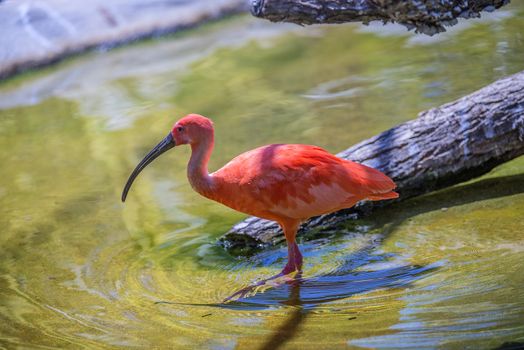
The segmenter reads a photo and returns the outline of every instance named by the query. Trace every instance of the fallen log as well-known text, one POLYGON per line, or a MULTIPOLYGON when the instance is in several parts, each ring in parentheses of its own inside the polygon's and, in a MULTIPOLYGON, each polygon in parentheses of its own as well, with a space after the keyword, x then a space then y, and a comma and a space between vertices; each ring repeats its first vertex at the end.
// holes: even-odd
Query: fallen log
MULTIPOLYGON (((406 122, 358 144, 338 154, 339 157, 362 163, 380 170, 396 181, 400 195, 399 200, 383 202, 363 202, 352 208, 313 218, 302 225, 298 235, 326 230, 333 230, 349 220, 361 217, 369 213, 374 207, 381 206, 420 195, 468 180, 488 172, 496 166, 524 154, 524 71, 497 81, 473 93, 448 104, 420 113, 417 119, 406 122)), ((253 217, 250 217, 235 225, 232 229, 219 239, 219 243, 233 254, 248 254, 265 246, 276 244, 283 241, 283 235, 278 226, 273 222, 253 217)))
POLYGON ((372 0, 253 0, 251 4, 251 11, 254 16, 267 19, 274 22, 290 22, 302 25, 307 24, 328 23, 361 22, 367 24, 375 19, 385 22, 395 22, 403 25, 418 32, 430 35, 445 31, 445 26, 450 26, 456 24, 458 18, 475 18, 480 17, 480 11, 492 11, 510 2, 507 0, 473 0, 469 1, 457 0, 426 0, 420 1, 372 0))

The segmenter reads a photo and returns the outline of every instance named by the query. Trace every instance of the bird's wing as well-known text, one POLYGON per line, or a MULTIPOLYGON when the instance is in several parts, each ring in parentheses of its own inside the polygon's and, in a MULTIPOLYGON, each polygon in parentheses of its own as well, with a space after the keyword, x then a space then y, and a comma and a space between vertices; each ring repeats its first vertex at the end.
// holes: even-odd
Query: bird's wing
POLYGON ((261 147, 238 156, 213 175, 222 179, 224 195, 220 202, 243 212, 261 216, 260 212, 265 211, 296 219, 304 219, 354 205, 358 201, 366 198, 373 193, 390 192, 393 187, 384 183, 384 177, 393 183, 389 178, 374 169, 340 159, 319 147, 306 145, 277 145, 261 147), (233 198, 224 200, 228 196, 233 198))

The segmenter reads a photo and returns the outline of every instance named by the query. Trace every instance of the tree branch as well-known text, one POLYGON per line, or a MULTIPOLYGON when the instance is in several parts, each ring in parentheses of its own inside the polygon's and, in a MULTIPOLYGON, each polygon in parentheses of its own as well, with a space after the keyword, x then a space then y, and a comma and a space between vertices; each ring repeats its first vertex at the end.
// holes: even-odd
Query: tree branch
POLYGON ((367 24, 371 21, 376 20, 399 23, 418 32, 430 35, 445 31, 445 26, 451 26, 457 23, 457 18, 475 18, 480 17, 480 11, 493 11, 508 3, 509 0, 406 0, 402 1, 398 0, 252 0, 251 11, 254 16, 267 19, 274 22, 290 22, 302 25, 307 24, 328 23, 361 22, 367 24))

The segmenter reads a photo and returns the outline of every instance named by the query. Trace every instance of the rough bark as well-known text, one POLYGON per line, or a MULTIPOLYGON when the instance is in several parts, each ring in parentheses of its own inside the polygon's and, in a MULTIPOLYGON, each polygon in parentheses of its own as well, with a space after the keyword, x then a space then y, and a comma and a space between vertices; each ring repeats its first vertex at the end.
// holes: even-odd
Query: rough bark
MULTIPOLYGON (((524 71, 497 81, 469 95, 448 104, 420 113, 417 119, 406 122, 358 144, 338 154, 340 158, 348 159, 371 166, 382 171, 395 180, 401 197, 397 200, 403 200, 465 181, 485 173, 502 163, 524 154, 524 71)), ((248 254, 259 248, 281 242, 284 238, 276 223, 252 217, 237 224, 218 241, 233 254, 248 254)), ((324 230, 335 229, 348 220, 360 217, 369 213, 374 207, 388 204, 395 201, 385 202, 363 202, 353 208, 318 217, 312 218, 301 227, 299 234, 307 230, 309 234, 324 230)))
POLYGON ((385 23, 392 22, 403 24, 409 29, 414 29, 418 32, 430 35, 445 31, 444 27, 456 24, 458 18, 473 18, 480 17, 480 11, 492 11, 508 3, 509 0, 412 0, 405 1, 389 0, 260 0, 252 0, 251 11, 255 16, 267 19, 274 22, 290 22, 302 25, 307 24, 326 23, 361 22, 366 24, 374 20, 379 20, 385 23))

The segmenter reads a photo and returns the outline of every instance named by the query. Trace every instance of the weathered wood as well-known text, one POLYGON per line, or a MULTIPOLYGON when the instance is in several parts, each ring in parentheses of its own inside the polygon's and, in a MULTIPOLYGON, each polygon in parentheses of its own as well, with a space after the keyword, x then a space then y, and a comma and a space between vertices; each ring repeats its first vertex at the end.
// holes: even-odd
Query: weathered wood
MULTIPOLYGON (((403 200, 465 181, 485 173, 502 163, 524 154, 524 71, 497 81, 465 97, 437 108, 420 113, 417 119, 406 122, 358 144, 338 154, 341 158, 350 159, 379 169, 394 179, 398 186, 399 200, 403 200)), ((276 223, 256 218, 250 217, 236 225, 218 241, 232 253, 249 253, 261 247, 278 243, 284 239, 276 223)), ((391 203, 391 201, 362 203, 353 208, 314 218, 305 223, 299 231, 299 235, 305 231, 312 232, 333 229, 343 223, 367 213, 374 207, 391 203)))
POLYGON ((394 0, 252 0, 251 11, 253 15, 275 22, 290 22, 300 24, 359 22, 366 24, 374 20, 379 20, 385 23, 392 22, 403 24, 409 29, 414 29, 419 32, 431 35, 445 31, 445 26, 450 26, 456 24, 458 18, 473 18, 480 17, 480 11, 492 11, 510 2, 507 0, 421 0, 400 1, 394 0))

